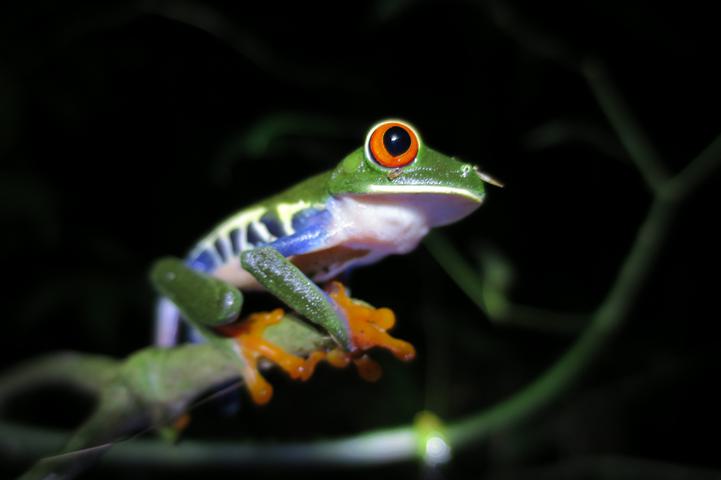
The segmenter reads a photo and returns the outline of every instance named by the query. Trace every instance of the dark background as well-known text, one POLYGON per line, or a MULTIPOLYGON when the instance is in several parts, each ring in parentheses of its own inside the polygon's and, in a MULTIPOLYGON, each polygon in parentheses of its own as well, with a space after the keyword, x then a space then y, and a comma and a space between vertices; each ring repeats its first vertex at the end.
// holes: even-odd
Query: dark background
MULTIPOLYGON (((2 366, 6 367, 50 350, 70 349, 122 356, 149 344, 154 294, 145 277, 152 260, 166 254, 181 255, 208 227, 235 210, 333 165, 363 141, 367 127, 388 116, 411 120, 429 146, 478 164, 508 184, 504 190, 491 189, 483 209, 445 232, 475 267, 490 246, 507 258, 515 271, 514 301, 569 312, 591 312, 606 293, 649 205, 650 195, 582 77, 563 60, 594 56, 602 61, 672 172, 681 169, 721 131, 718 19, 703 4, 607 1, 572 2, 412 1, 338 2, 28 1, 0 5, 0 260, 2 264, 2 366)), ((718 307, 718 175, 685 203, 664 250, 624 329, 573 390, 531 421, 455 458, 447 470, 448 477, 533 478, 676 478, 674 471, 702 476, 701 469, 721 469, 718 451, 718 307), (608 458, 619 462, 619 469, 602 469, 608 458)), ((355 273, 354 295, 394 309, 400 319, 396 334, 419 347, 419 359, 409 366, 378 353, 386 371, 380 384, 366 385, 353 372, 324 369, 308 384, 292 384, 280 374, 270 374, 277 395, 267 408, 245 407, 229 420, 210 407, 198 409, 187 435, 194 438, 312 439, 404 424, 425 408, 451 420, 506 398, 545 369, 573 341, 573 335, 492 324, 458 289, 424 248, 355 273)), ((70 428, 87 412, 87 403, 47 391, 17 414, 27 421, 70 428)), ((129 466, 112 470, 99 466, 84 478, 236 478, 248 471, 146 471, 129 466)), ((418 475, 417 465, 339 472, 354 478, 418 475)), ((27 463, 10 458, 0 474, 17 475, 27 463)))

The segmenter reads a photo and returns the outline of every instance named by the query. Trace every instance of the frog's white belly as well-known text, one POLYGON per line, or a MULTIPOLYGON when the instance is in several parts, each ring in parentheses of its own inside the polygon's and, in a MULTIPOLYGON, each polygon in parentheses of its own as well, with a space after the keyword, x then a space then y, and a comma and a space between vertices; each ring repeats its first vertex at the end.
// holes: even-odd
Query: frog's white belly
MULTIPOLYGON (((429 230, 430 226, 422 209, 417 208, 410 202, 388 202, 384 196, 351 196, 330 200, 327 208, 331 215, 331 221, 327 227, 328 231, 327 241, 321 246, 310 252, 289 258, 317 282, 328 281, 349 268, 371 264, 391 254, 404 254, 414 249, 429 230)), ((242 268, 238 257, 234 257, 213 271, 212 275, 234 285, 243 290, 261 290, 262 288, 252 276, 242 268)))

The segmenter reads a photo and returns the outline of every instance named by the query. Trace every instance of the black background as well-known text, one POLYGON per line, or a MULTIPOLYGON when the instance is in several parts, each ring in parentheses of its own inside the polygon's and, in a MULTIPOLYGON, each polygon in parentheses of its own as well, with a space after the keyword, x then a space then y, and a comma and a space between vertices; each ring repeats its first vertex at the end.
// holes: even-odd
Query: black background
MULTIPOLYGON (((182 255, 198 236, 233 210, 332 166, 363 141, 368 126, 388 116, 411 120, 431 147, 478 164, 508 184, 504 190, 492 189, 481 211, 444 231, 474 266, 485 248, 493 247, 515 268, 514 301, 569 312, 590 312, 605 295, 649 205, 651 197, 581 75, 558 58, 600 58, 671 171, 679 171, 721 131, 718 20, 704 4, 606 1, 533 3, 468 1, 283 2, 90 1, 8 2, 0 6, 0 256, 2 263, 2 365, 6 367, 44 352, 69 349, 123 356, 149 343, 154 295, 145 277, 152 260, 166 254, 182 255)), ((677 478, 665 465, 676 464, 693 471, 721 468, 718 453, 718 307, 718 178, 717 174, 687 201, 625 327, 571 392, 527 423, 455 458, 445 473, 451 477, 528 478, 661 478, 677 478), (643 467, 630 477, 620 470, 601 471, 604 458, 643 467)), ((408 366, 378 353, 387 373, 379 384, 366 385, 351 372, 324 369, 308 384, 292 384, 280 374, 271 374, 277 395, 267 408, 245 405, 237 417, 223 419, 211 408, 198 409, 187 435, 194 438, 311 439, 403 424, 424 408, 451 420, 506 398, 549 366, 572 342, 573 336, 493 324, 458 290, 424 248, 354 273, 354 295, 394 309, 400 319, 396 334, 417 344, 420 359, 408 366)), ((27 421, 69 428, 80 420, 89 405, 55 391, 26 402, 18 415, 27 421)), ((206 471, 100 467, 84 478, 198 478, 206 471)), ((415 464, 329 473, 355 477, 420 475, 415 464)), ((212 477, 288 475, 284 470, 230 471, 217 467, 212 477)), ((27 462, 10 458, 1 472, 17 475, 27 462)), ((328 472, 309 471, 308 476, 330 476, 328 472)))

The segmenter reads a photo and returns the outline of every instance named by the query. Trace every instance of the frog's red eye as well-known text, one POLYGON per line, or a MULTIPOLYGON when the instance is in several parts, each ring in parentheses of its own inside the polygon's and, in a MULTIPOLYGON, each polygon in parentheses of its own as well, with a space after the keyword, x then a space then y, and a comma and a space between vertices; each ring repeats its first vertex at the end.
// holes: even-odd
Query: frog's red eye
POLYGON ((376 127, 371 134, 368 143, 368 148, 371 158, 384 167, 393 168, 397 168, 405 166, 412 162, 416 157, 418 153, 419 145, 418 139, 414 131, 408 126, 399 122, 387 122, 376 127))

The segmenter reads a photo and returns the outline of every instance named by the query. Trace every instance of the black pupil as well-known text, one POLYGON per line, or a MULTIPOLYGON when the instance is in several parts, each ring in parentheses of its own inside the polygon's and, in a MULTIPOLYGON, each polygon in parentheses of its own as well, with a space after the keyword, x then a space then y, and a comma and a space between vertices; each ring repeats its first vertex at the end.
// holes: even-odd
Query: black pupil
POLYGON ((411 147, 411 138, 408 132, 403 128, 399 126, 393 126, 386 131, 383 138, 384 145, 387 151, 391 156, 396 157, 405 153, 411 147))

